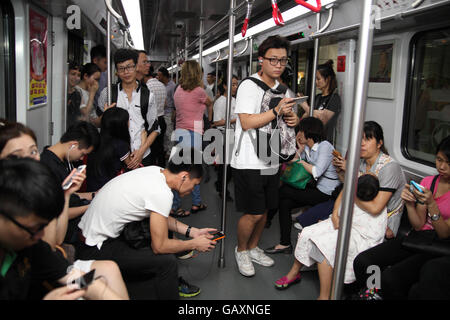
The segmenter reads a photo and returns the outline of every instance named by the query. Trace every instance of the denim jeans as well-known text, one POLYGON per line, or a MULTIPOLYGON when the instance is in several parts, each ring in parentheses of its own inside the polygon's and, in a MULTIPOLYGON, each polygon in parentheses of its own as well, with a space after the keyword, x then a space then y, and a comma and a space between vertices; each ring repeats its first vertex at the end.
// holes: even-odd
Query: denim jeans
MULTIPOLYGON (((196 132, 184 129, 175 129, 175 137, 177 142, 175 143, 177 147, 188 147, 186 148, 192 147, 197 150, 202 151, 202 135, 196 132)), ((198 206, 201 204, 200 185, 196 185, 191 193, 192 199, 192 206, 198 206)), ((172 207, 173 210, 176 210, 181 207, 181 199, 177 191, 172 191, 174 195, 172 207)))

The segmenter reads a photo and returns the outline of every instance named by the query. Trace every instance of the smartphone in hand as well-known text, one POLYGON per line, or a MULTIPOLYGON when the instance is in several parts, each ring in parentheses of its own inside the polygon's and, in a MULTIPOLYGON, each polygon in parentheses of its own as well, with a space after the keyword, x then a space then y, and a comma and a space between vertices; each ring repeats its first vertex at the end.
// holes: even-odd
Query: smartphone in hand
POLYGON ((210 240, 214 241, 217 241, 224 238, 225 236, 223 232, 219 231, 213 234, 213 239, 210 240))
POLYGON ((80 173, 84 171, 86 167, 86 165, 80 165, 75 172, 70 175, 68 180, 62 185, 63 190, 67 190, 68 189, 72 186, 73 182, 73 178, 74 174, 76 174, 80 173))

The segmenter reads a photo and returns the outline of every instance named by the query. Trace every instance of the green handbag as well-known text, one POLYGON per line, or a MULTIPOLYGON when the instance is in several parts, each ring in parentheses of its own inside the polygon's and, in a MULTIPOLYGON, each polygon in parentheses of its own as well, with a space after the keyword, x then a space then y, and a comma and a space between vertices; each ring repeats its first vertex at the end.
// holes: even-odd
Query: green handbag
POLYGON ((290 185, 293 187, 300 189, 304 189, 310 180, 311 180, 312 176, 304 167, 298 160, 287 166, 280 179, 285 183, 290 185))

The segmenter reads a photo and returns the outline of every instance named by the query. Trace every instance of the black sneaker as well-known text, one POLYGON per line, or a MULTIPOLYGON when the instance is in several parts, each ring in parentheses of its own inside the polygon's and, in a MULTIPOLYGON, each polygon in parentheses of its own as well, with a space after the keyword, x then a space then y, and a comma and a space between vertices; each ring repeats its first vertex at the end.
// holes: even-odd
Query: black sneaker
POLYGON ((179 283, 179 287, 178 288, 180 297, 190 298, 191 297, 197 296, 201 292, 200 288, 194 285, 188 283, 181 277, 178 278, 179 283))

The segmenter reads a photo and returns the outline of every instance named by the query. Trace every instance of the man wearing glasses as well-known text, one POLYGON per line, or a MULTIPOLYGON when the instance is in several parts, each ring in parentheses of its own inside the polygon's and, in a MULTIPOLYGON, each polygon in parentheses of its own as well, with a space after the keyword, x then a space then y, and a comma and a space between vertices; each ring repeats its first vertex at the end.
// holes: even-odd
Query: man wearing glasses
POLYGON ((107 104, 107 87, 102 92, 99 99, 99 105, 104 107, 103 111, 110 107, 116 106, 127 110, 129 114, 129 127, 131 151, 131 161, 128 165, 129 170, 139 167, 141 163, 145 166, 150 165, 150 147, 160 132, 160 130, 157 119, 157 110, 155 97, 153 93, 149 91, 147 87, 142 85, 137 79, 137 65, 139 56, 137 51, 129 49, 118 49, 114 55, 114 61, 119 79, 119 83, 113 86, 111 94, 112 103, 109 107, 107 104))
MULTIPOLYGON (((237 91, 235 112, 238 116, 235 133, 235 143, 232 156, 231 165, 234 169, 233 174, 235 181, 235 202, 237 211, 244 212, 238 223, 238 244, 234 251, 239 271, 243 275, 249 277, 256 273, 252 262, 268 267, 273 265, 274 261, 264 254, 263 250, 257 246, 266 222, 268 209, 278 209, 278 194, 279 182, 278 163, 267 163, 259 159, 252 142, 256 140, 256 129, 264 126, 275 119, 282 116, 287 125, 292 127, 298 124, 299 118, 292 110, 294 103, 292 98, 283 98, 276 107, 265 112, 261 113, 261 105, 265 90, 250 80, 243 80, 237 91), (237 143, 241 137, 241 142, 237 143)), ((288 61, 289 41, 279 36, 270 36, 259 46, 258 59, 262 69, 257 73, 250 76, 264 82, 267 86, 273 89, 277 88, 279 84, 277 80, 283 72, 288 61)))
POLYGON ((48 168, 43 164, 32 159, 27 158, 0 160, 0 300, 11 300, 40 299, 44 295, 39 290, 35 290, 41 282, 50 291, 43 299, 74 300, 82 296, 88 299, 123 299, 128 297, 121 296, 101 280, 95 280, 84 290, 74 286, 69 285, 82 274, 75 269, 69 272, 70 263, 60 255, 55 253, 46 242, 42 241, 45 227, 62 212, 64 204, 64 195, 60 184, 48 168), (62 287, 51 290, 62 285, 62 287))

